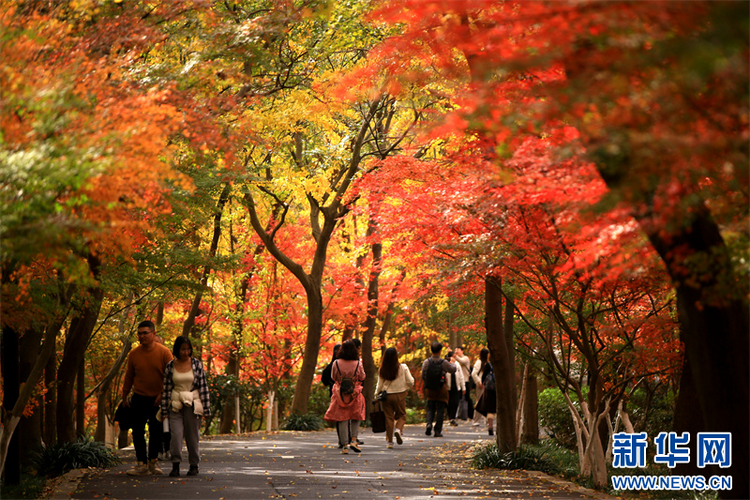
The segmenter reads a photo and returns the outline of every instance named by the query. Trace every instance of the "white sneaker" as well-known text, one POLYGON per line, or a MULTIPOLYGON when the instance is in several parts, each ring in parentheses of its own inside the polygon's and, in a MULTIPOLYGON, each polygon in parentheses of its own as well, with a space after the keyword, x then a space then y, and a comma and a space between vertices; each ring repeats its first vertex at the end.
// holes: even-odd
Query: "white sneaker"
POLYGON ((393 449, 394 447, 393 442, 387 442, 387 449, 393 449))
POLYGON ((342 454, 349 454, 349 451, 348 446, 344 445, 341 451, 342 454))
POLYGON ((399 445, 403 444, 403 442, 402 435, 400 430, 397 429, 394 431, 394 435, 396 440, 399 445))

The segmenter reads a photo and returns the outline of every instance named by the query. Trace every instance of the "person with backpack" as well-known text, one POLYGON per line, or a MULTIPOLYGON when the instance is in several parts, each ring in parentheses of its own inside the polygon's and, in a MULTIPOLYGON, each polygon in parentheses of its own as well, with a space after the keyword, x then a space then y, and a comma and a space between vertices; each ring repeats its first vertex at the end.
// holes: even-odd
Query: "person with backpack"
POLYGON ((443 346, 440 342, 433 341, 431 345, 431 350, 432 356, 424 361, 422 367, 421 376, 424 382, 424 395, 427 400, 427 424, 425 434, 429 436, 432 432, 434 422, 435 438, 442 437, 443 420, 449 399, 449 392, 446 381, 446 373, 455 373, 457 369, 455 365, 441 358, 440 354, 443 346))
POLYGON ((361 452, 356 440, 355 430, 365 418, 365 400, 362 392, 365 375, 364 367, 360 361, 357 347, 350 339, 342 344, 337 358, 333 363, 331 373, 334 383, 330 404, 323 418, 327 421, 336 423, 339 445, 343 454, 348 454, 350 450, 356 453, 361 452))
POLYGON ((483 348, 480 352, 480 360, 481 365, 477 373, 479 381, 478 388, 482 390, 481 395, 478 399, 475 409, 478 413, 486 417, 488 432, 490 436, 494 435, 494 422, 496 414, 496 386, 494 370, 489 359, 489 349, 483 348))

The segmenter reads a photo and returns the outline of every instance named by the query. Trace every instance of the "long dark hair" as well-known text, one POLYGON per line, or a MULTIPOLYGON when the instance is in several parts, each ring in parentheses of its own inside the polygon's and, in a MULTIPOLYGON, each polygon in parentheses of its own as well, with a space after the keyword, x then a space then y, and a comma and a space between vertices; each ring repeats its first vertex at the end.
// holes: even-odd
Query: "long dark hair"
POLYGON ((485 367, 488 365, 489 361, 489 356, 490 352, 487 348, 483 348, 480 352, 480 357, 481 365, 480 372, 484 372, 485 371, 485 367))
POLYGON ((356 345, 350 340, 346 340, 342 345, 339 351, 337 359, 348 360, 359 360, 359 355, 356 345))
POLYGON ((390 347, 385 350, 379 372, 380 377, 385 380, 392 381, 396 379, 398 375, 400 366, 398 355, 398 353, 395 347, 390 347))

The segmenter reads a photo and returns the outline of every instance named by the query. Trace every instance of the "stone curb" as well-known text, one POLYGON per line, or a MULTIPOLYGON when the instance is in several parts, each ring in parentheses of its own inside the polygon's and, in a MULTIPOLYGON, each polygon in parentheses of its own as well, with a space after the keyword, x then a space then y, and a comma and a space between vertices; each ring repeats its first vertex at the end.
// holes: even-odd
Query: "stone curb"
POLYGON ((523 472, 532 477, 537 477, 546 480, 559 486, 564 489, 590 496, 599 500, 618 500, 619 498, 599 491, 583 487, 567 480, 538 471, 525 470, 523 472))
POLYGON ((85 475, 88 469, 73 469, 62 476, 62 478, 56 486, 55 490, 49 498, 49 500, 69 500, 71 499, 79 484, 85 475))

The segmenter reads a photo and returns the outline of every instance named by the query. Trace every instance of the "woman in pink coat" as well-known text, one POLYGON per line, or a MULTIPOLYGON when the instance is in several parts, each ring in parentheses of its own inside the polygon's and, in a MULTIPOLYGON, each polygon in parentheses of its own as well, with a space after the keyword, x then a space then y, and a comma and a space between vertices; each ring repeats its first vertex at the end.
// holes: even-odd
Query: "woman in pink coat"
POLYGON ((365 371, 359 359, 358 350, 352 341, 348 340, 342 344, 338 357, 333 363, 331 374, 334 384, 330 405, 324 417, 326 421, 335 422, 337 427, 339 446, 344 454, 348 454, 350 449, 356 453, 360 452, 353 434, 352 429, 357 427, 365 417, 365 400, 362 391, 363 382, 365 378, 365 371))

